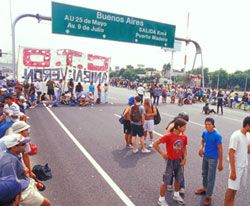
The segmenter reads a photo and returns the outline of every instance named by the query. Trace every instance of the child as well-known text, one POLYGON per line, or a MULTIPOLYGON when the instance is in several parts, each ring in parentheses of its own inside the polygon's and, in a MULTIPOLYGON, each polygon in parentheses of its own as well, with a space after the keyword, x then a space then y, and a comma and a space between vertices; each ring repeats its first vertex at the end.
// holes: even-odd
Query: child
POLYGON ((187 137, 183 134, 185 131, 187 122, 181 118, 177 118, 174 123, 174 128, 173 132, 165 135, 156 141, 153 145, 157 152, 161 155, 164 160, 167 160, 167 164, 165 174, 164 172, 163 179, 164 183, 160 187, 160 196, 158 201, 158 205, 162 206, 166 206, 168 205, 165 199, 165 191, 166 185, 170 185, 174 174, 175 178, 175 182, 174 184, 175 190, 173 198, 179 204, 185 204, 185 203, 179 192, 180 188, 180 183, 184 180, 183 167, 186 162, 186 153, 187 137), (163 151, 159 146, 159 144, 166 144, 166 152, 163 151))

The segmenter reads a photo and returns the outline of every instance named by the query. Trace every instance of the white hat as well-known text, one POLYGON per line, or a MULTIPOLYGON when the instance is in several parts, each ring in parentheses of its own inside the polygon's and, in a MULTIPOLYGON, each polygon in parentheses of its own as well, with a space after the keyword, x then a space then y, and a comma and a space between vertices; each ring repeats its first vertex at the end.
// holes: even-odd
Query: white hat
POLYGON ((30 125, 23 121, 18 121, 14 123, 11 127, 13 133, 18 133, 30 128, 30 125))
POLYGON ((4 143, 6 145, 7 149, 17 145, 21 143, 27 144, 26 143, 30 142, 30 138, 26 138, 19 134, 11 134, 6 136, 5 136, 1 139, 4 143))

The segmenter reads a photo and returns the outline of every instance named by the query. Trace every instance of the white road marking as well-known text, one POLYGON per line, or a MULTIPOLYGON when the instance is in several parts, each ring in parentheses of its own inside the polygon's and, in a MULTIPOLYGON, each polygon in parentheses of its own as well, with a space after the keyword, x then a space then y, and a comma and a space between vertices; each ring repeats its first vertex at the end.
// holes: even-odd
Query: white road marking
POLYGON ((244 121, 240 120, 228 117, 223 116, 221 117, 227 119, 239 122, 243 122, 244 121))
POLYGON ((114 191, 121 199, 127 206, 135 206, 135 205, 125 194, 111 178, 102 168, 95 160, 87 151, 79 142, 73 135, 64 125, 51 110, 47 107, 46 108, 52 116, 65 132, 75 144, 83 154, 89 161, 93 166, 99 173, 110 186, 114 191))

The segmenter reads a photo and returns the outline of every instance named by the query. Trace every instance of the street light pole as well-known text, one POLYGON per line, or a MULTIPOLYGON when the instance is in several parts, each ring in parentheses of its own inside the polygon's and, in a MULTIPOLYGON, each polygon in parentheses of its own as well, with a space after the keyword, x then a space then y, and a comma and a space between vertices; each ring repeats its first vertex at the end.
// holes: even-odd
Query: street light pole
POLYGON ((23 18, 28 17, 32 17, 37 19, 38 20, 38 24, 41 20, 45 20, 50 21, 52 20, 51 17, 43 16, 39 14, 33 15, 35 14, 24 14, 19 16, 14 20, 14 21, 11 26, 12 34, 12 60, 13 74, 14 81, 16 78, 16 64, 15 49, 16 45, 15 47, 15 26, 18 21, 23 18))

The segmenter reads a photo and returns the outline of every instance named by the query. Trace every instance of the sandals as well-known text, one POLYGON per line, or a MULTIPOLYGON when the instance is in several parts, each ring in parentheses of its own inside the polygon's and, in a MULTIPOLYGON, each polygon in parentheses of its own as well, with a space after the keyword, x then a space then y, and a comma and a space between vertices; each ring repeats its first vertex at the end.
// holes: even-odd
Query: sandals
POLYGON ((38 191, 43 191, 47 188, 46 187, 43 183, 38 180, 36 179, 38 178, 34 178, 35 182, 35 186, 37 187, 38 191))
POLYGON ((202 188, 198 189, 195 191, 196 196, 197 195, 202 195, 206 194, 206 190, 202 188))

